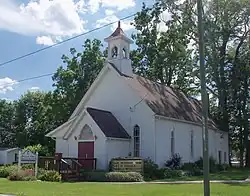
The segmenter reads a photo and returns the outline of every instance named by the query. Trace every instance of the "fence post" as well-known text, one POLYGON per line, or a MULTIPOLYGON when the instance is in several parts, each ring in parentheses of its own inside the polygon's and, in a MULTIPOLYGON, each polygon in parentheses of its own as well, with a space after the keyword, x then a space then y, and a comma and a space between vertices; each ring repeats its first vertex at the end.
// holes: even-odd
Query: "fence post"
POLYGON ((21 160, 22 152, 23 151, 19 150, 18 161, 18 171, 20 171, 21 167, 21 160))
POLYGON ((62 153, 56 153, 55 155, 56 165, 57 170, 60 174, 60 164, 62 157, 62 153))

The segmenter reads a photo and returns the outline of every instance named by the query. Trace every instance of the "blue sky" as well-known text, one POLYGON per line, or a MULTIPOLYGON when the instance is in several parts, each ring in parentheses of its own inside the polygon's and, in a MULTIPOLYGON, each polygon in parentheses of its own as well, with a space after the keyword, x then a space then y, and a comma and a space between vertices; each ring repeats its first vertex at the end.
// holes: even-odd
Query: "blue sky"
MULTIPOLYGON (((14 58, 42 48, 62 40, 114 21, 140 10, 143 0, 51 0, 0 0, 0 63, 10 60, 14 58)), ((0 98, 11 100, 18 99, 25 91, 38 89, 45 91, 52 89, 52 81, 51 76, 47 77, 18 83, 14 82, 22 79, 55 72, 59 65, 61 65, 61 55, 69 53, 69 48, 73 47, 80 51, 83 43, 86 38, 96 38, 102 40, 109 35, 117 25, 113 25, 55 47, 26 58, 5 65, 0 67, 0 98)), ((130 24, 130 20, 122 21, 122 27, 129 36, 134 30, 130 24)), ((153 0, 144 0, 149 5, 153 5, 153 0)))

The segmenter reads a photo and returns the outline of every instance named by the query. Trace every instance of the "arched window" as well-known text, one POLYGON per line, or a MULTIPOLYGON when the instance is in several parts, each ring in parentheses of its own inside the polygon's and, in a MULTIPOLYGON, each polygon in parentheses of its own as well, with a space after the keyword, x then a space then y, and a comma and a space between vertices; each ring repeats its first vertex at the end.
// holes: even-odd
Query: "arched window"
POLYGON ((190 137, 191 137, 190 142, 190 146, 191 156, 193 159, 194 155, 194 132, 195 131, 191 130, 190 137))
POLYGON ((136 126, 135 124, 133 133, 134 141, 134 157, 140 157, 140 128, 137 124, 136 126))
POLYGON ((116 46, 112 48, 112 58, 117 58, 118 54, 118 48, 116 46))
POLYGON ((92 132, 91 128, 87 125, 85 125, 81 131, 79 136, 79 140, 94 140, 93 132, 92 132))
POLYGON ((175 140, 174 133, 174 129, 172 129, 171 134, 171 155, 173 156, 175 152, 175 140))
POLYGON ((122 53, 122 58, 125 59, 127 58, 127 53, 126 48, 123 48, 122 53))

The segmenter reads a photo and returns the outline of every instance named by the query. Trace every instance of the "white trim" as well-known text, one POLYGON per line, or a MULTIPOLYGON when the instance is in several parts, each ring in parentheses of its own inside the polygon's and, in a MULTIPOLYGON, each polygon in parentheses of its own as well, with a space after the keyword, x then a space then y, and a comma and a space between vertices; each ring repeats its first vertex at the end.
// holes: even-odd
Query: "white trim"
POLYGON ((109 63, 106 63, 103 68, 100 72, 97 77, 91 85, 90 87, 81 100, 70 117, 69 119, 70 119, 77 115, 80 115, 82 110, 80 110, 84 107, 84 103, 86 103, 86 101, 90 98, 92 94, 95 90, 97 86, 101 81, 101 78, 102 80, 106 72, 110 70, 109 63))
POLYGON ((78 143, 83 142, 95 142, 95 140, 77 140, 78 143))
POLYGON ((15 150, 19 150, 19 148, 12 148, 4 150, 6 152, 10 152, 15 150))
POLYGON ((76 119, 71 125, 68 130, 64 135, 63 138, 67 139, 72 135, 75 130, 75 127, 79 124, 81 119, 84 118, 84 117, 86 114, 87 113, 85 109, 81 112, 83 112, 83 115, 82 116, 78 115, 77 114, 78 119, 77 117, 76 119))
POLYGON ((74 120, 75 120, 77 116, 75 116, 75 117, 69 120, 58 127, 52 131, 46 134, 45 137, 53 137, 53 134, 59 131, 63 128, 69 124, 74 120))
POLYGON ((107 137, 107 140, 114 140, 127 141, 131 141, 131 138, 119 138, 107 137))
MULTIPOLYGON (((154 114, 154 117, 157 119, 163 120, 162 119, 174 121, 183 123, 187 124, 191 124, 202 127, 202 124, 197 123, 190 121, 184 120, 173 118, 168 117, 156 114, 154 114)), ((217 131, 221 131, 218 129, 212 128, 208 128, 211 130, 217 131)))

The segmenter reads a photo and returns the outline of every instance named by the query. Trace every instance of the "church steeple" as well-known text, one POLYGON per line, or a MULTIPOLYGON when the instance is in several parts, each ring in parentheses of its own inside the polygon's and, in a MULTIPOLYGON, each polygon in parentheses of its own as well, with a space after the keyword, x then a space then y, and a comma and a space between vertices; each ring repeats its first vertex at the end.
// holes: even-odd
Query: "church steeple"
POLYGON ((119 71, 126 75, 131 76, 133 75, 132 70, 131 61, 129 57, 130 48, 130 44, 134 43, 133 42, 130 38, 127 37, 121 27, 120 20, 116 29, 109 37, 108 37, 104 39, 107 43, 108 41, 108 56, 107 60, 115 65, 119 71))

